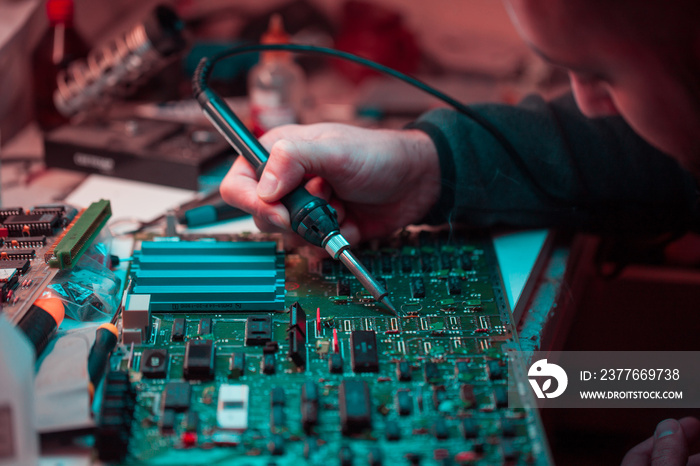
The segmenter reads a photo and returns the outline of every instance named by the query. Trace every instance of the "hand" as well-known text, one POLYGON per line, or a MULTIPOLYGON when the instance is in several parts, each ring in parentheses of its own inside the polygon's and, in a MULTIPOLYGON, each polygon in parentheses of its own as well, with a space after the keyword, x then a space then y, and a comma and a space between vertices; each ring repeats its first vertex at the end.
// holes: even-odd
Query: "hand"
POLYGON ((700 421, 693 417, 686 417, 680 420, 670 419, 662 421, 656 428, 654 435, 631 449, 625 456, 622 462, 622 466, 671 466, 700 465, 700 454, 690 455, 690 445, 700 438, 700 421))
POLYGON ((258 227, 264 232, 291 231, 289 214, 279 200, 303 182, 311 194, 326 199, 337 211, 342 234, 353 244, 366 239, 388 235, 400 228, 423 219, 438 198, 440 191, 440 178, 438 157, 431 139, 423 132, 416 130, 373 130, 338 124, 318 124, 307 126, 290 125, 273 129, 260 138, 261 143, 271 154, 259 182, 252 167, 241 156, 237 159, 221 184, 220 191, 225 201, 252 214, 258 227))

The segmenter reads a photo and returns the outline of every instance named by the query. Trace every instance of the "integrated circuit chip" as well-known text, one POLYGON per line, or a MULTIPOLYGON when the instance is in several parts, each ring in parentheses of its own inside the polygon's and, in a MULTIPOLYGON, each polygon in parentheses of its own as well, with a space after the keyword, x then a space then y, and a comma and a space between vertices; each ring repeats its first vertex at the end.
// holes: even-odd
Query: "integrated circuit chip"
POLYGON ((168 360, 168 352, 164 349, 145 349, 142 354, 141 359, 141 371, 144 377, 149 378, 165 378, 167 374, 168 360))
POLYGON ((189 383, 185 382, 169 382, 166 386, 163 393, 162 404, 163 410, 185 411, 189 409, 190 405, 191 391, 191 387, 189 383))
POLYGON ((339 390, 339 406, 341 425, 341 429, 344 435, 348 435, 361 432, 372 427, 371 411, 371 404, 369 388, 366 381, 362 380, 343 380, 340 385, 339 390))
POLYGON ((376 335, 374 331, 359 331, 352 331, 350 338, 351 360, 352 370, 357 373, 370 372, 378 372, 379 368, 378 352, 377 350, 376 335))
POLYGON ((267 342, 272 340, 272 324, 270 316, 249 316, 246 321, 245 334, 245 346, 263 346, 267 342))
POLYGON ((189 340, 186 345, 183 367, 183 373, 185 378, 191 380, 211 380, 214 376, 214 359, 215 353, 212 340, 189 340))

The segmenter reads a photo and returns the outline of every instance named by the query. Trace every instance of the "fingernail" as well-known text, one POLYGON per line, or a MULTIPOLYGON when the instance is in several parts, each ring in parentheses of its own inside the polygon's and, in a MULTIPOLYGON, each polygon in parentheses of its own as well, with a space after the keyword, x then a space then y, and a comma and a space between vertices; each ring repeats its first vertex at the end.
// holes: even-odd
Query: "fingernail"
POLYGON ((667 436, 672 435, 679 431, 680 425, 677 420, 673 419, 666 419, 658 424, 656 428, 655 433, 656 439, 660 439, 667 436))
POLYGON ((279 181, 275 176, 267 172, 263 172, 258 184, 257 191, 258 195, 266 197, 274 194, 278 187, 279 181))

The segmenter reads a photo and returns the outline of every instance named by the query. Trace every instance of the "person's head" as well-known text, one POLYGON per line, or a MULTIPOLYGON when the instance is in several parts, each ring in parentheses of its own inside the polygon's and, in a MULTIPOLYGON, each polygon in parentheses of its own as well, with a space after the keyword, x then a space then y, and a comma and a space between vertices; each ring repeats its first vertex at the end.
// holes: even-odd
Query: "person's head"
POLYGON ((505 0, 508 10, 521 35, 536 52, 552 63, 566 67, 569 71, 572 88, 581 112, 590 117, 606 116, 619 113, 639 135, 660 149, 675 157, 696 175, 700 177, 700 0, 505 0))

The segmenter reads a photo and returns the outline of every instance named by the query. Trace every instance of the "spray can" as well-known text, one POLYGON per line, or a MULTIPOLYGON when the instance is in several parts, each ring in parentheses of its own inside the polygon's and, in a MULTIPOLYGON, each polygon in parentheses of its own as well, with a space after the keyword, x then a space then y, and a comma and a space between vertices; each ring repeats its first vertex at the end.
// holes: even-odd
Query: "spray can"
MULTIPOLYGON (((272 128, 283 125, 299 123, 304 97, 305 82, 303 71, 300 66, 295 63, 291 54, 283 51, 266 51, 261 54, 259 63, 251 69, 248 78, 252 130, 256 136, 260 136, 272 128)), ((266 44, 284 44, 289 43, 289 36, 284 30, 281 15, 273 15, 270 21, 268 31, 262 36, 261 43, 266 44)))

